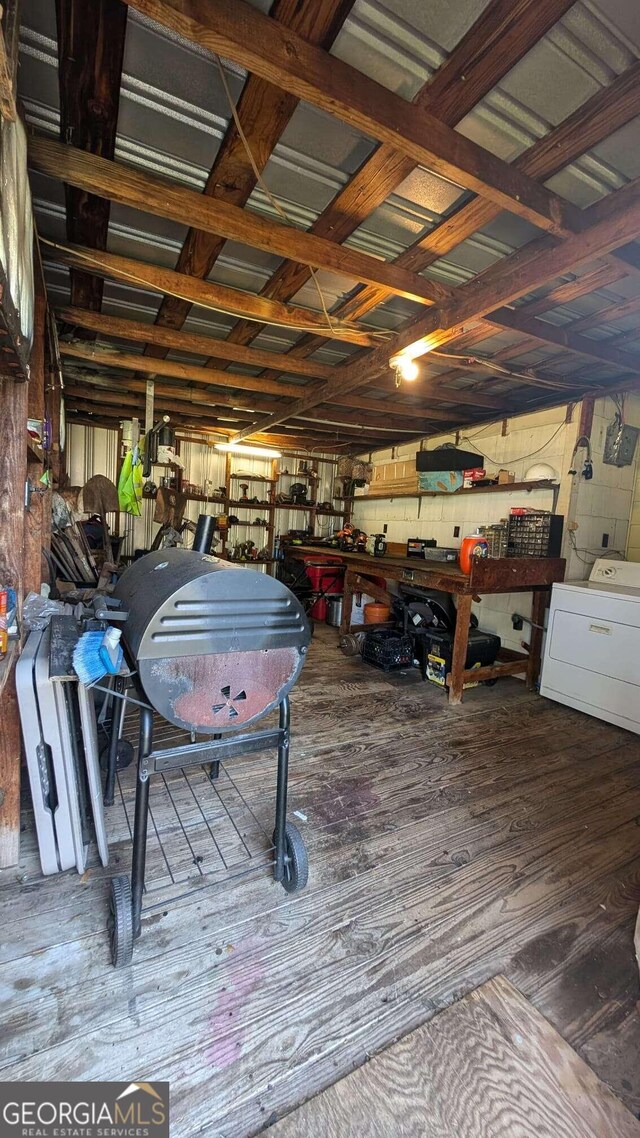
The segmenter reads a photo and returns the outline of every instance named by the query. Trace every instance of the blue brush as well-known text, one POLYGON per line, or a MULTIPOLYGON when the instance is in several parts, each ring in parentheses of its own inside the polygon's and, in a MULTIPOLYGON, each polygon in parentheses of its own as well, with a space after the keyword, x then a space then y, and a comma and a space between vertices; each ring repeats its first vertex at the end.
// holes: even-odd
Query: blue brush
POLYGON ((91 631, 84 633, 76 644, 73 655, 73 667, 81 682, 86 686, 91 685, 107 674, 115 674, 119 672, 123 656, 123 652, 120 642, 121 630, 110 627, 105 631, 91 631))

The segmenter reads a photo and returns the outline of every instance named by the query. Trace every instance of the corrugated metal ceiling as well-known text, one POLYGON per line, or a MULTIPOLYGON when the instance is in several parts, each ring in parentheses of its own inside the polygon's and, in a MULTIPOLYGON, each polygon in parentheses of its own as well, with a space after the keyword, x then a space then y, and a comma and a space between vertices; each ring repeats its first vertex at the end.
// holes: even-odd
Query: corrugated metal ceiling
MULTIPOLYGON (((458 130, 495 154, 511 161, 598 91, 607 86, 640 58, 640 4, 635 0, 579 0, 556 25, 460 123, 458 130)), ((205 52, 177 39, 129 10, 115 158, 201 191, 229 123, 229 110, 216 65, 205 52)), ((335 55, 410 100, 482 13, 488 0, 429 0, 357 0, 332 49, 335 55)), ((307 229, 373 149, 373 141, 306 104, 299 104, 265 169, 264 179, 295 225, 307 229)), ((435 227, 467 192, 419 168, 346 240, 348 245, 389 261, 435 227)), ((28 121, 40 131, 59 135, 55 9, 54 0, 21 0, 22 35, 19 86, 28 121)), ((551 188, 578 206, 587 206, 640 174, 640 122, 637 118, 548 181, 551 188)), ((457 286, 539 234, 528 222, 505 212, 428 269, 425 275, 457 286)), ((173 269, 188 227, 115 205, 111 206, 108 250, 173 269)), ((208 279, 257 294, 279 264, 279 258, 227 241, 208 279)), ((63 185, 36 173, 32 178, 37 224, 42 235, 57 240, 66 239, 63 185)), ((158 310, 159 295, 107 280, 102 311, 152 322, 158 310)), ((632 280, 623 280, 544 313, 544 318, 560 325, 637 291, 632 280)), ((396 328, 421 307, 395 296, 363 318, 371 328, 396 328)), ((224 338, 235 323, 233 318, 195 306, 183 328, 224 338)), ((254 346, 285 352, 299 337, 294 330, 269 326, 254 340, 254 346)), ((69 302, 69 271, 48 263, 45 271, 50 296, 55 305, 69 302)), ((317 275, 330 308, 351 291, 353 280, 322 272, 317 275)), ((344 343, 326 342, 315 358, 337 364, 353 351, 344 343)), ((558 350, 548 346, 522 356, 517 365, 528 366, 559 358, 558 350)), ((247 209, 278 219, 262 189, 253 191, 247 209)), ((506 332, 476 346, 488 353, 518 341, 518 334, 506 332)), ((245 76, 240 68, 224 64, 233 97, 239 98, 245 76)), ((318 311, 318 293, 310 281, 293 300, 318 311)), ((592 333, 596 336, 616 335, 635 326, 633 316, 592 333)), ((559 371, 584 371, 585 361, 577 356, 560 358, 559 371)), ((497 378, 492 385, 496 393, 510 385, 497 378)), ((173 352, 168 358, 202 360, 173 352)), ((254 5, 268 11, 268 0, 254 5)))

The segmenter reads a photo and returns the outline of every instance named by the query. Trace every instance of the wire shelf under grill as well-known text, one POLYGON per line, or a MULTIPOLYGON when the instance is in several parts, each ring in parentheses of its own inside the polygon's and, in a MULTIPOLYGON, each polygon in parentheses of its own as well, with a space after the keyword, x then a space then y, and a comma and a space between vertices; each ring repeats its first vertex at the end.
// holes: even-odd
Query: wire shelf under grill
MULTIPOLYGON (((183 897, 193 890, 225 883, 248 872, 263 870, 271 864, 273 849, 270 833, 272 826, 272 807, 269 803, 262 821, 248 804, 229 769, 221 763, 217 780, 210 780, 208 766, 198 766, 156 775, 150 781, 150 811, 147 844, 144 911, 163 905, 169 900, 183 897)), ((133 832, 136 774, 136 760, 119 773, 114 805, 105 812, 110 847, 125 843, 127 859, 133 832)), ((154 750, 189 743, 189 736, 158 717, 154 720, 154 750)), ((126 716, 123 736, 133 742, 137 738, 137 718, 135 714, 126 716)), ((276 764, 272 750, 264 753, 273 765, 274 795, 276 764)), ((236 759, 230 764, 232 768, 243 759, 236 759)))

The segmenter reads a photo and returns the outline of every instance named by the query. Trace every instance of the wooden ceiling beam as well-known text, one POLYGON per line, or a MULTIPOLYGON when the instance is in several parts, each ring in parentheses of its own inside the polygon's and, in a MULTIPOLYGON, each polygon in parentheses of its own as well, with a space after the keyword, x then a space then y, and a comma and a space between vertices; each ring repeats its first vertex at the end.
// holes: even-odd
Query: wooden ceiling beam
MULTIPOLYGON (((289 92, 276 87, 254 75, 248 75, 236 107, 237 116, 257 170, 261 174, 298 104, 298 99, 289 92)), ((257 183, 256 173, 233 118, 230 118, 225 135, 208 177, 203 194, 240 207, 246 204, 257 183)), ((269 16, 294 30, 309 42, 329 50, 353 6, 354 0, 316 0, 312 3, 301 4, 298 0, 274 0, 269 16)), ((224 240, 191 228, 186 237, 175 267, 176 271, 203 278, 208 277, 224 245, 224 240)), ((165 296, 158 312, 155 325, 180 329, 189 313, 190 303, 175 296, 165 296)), ((159 341, 148 343, 146 354, 162 357, 167 352, 159 341)))
POLYGON ((187 216, 195 229, 277 255, 303 261, 316 268, 385 287, 391 293, 419 303, 432 303, 445 298, 445 292, 437 284, 361 252, 338 246, 331 241, 264 218, 258 214, 210 197, 173 182, 41 136, 30 135, 28 161, 31 168, 75 187, 137 210, 182 224, 187 216))
MULTIPOLYGON (((541 178, 550 177, 621 126, 640 114, 640 60, 607 87, 598 92, 556 128, 535 143, 515 161, 526 171, 541 178)), ((420 272, 446 254, 498 216, 499 210, 490 202, 478 197, 453 213, 431 232, 399 256, 395 261, 420 272)), ((360 319, 389 297, 387 292, 364 288, 357 291, 335 310, 335 315, 345 318, 360 319)), ((593 288, 601 287, 628 274, 633 268, 610 253, 601 268, 602 278, 594 281, 593 288)), ((296 355, 312 354, 320 343, 314 335, 306 335, 296 346, 296 355)), ((577 285, 575 294, 565 285, 566 297, 560 291, 556 303, 583 294, 577 285)), ((228 340, 248 342, 256 332, 239 338, 233 329, 228 340)), ((531 313, 546 311, 539 300, 531 313)), ((277 292, 278 299, 286 299, 289 293, 277 292)))
MULTIPOLYGON (((103 426, 109 429, 116 429, 118 422, 139 414, 139 404, 132 403, 119 410, 109 405, 102 406, 92 399, 73 396, 68 399, 65 406, 69 421, 80 422, 89 426, 103 426)), ((254 444, 273 446, 288 452, 297 449, 304 449, 309 453, 320 451, 325 454, 338 454, 345 450, 356 452, 357 448, 352 441, 338 442, 317 436, 296 434, 287 430, 280 435, 252 435, 249 441, 254 444)), ((179 433, 185 429, 212 435, 219 439, 230 439, 234 432, 227 424, 210 423, 200 415, 195 421, 187 408, 184 413, 174 413, 171 417, 172 423, 179 433)), ((203 445, 213 445, 204 438, 203 445)))
MULTIPOLYGON (((158 393, 165 397, 185 401, 195 405, 199 404, 236 409, 252 413, 262 409, 266 414, 277 408, 278 404, 256 396, 249 396, 237 393, 230 395, 221 390, 215 389, 211 390, 171 383, 164 377, 157 376, 154 381, 158 393)), ((79 382, 86 383, 95 387, 116 390, 123 392, 145 393, 147 380, 135 376, 104 373, 97 375, 90 371, 64 366, 64 378, 71 384, 79 382)))
MULTIPOLYGON (((100 347, 93 347, 84 342, 71 342, 60 340, 60 349, 63 359, 79 360, 86 365, 98 368, 115 368, 152 375, 164 391, 168 391, 167 379, 181 379, 200 387, 238 388, 245 391, 256 392, 258 397, 245 399, 253 410, 277 411, 277 405, 267 405, 259 399, 259 395, 270 394, 279 397, 297 397, 304 388, 295 385, 266 380, 261 377, 249 377, 226 371, 220 372, 211 369, 169 360, 162 360, 157 364, 147 357, 100 347)), ((419 408, 408 409, 391 401, 388 406, 382 402, 358 396, 336 397, 333 403, 357 411, 383 411, 387 415, 421 414, 419 408)), ((242 406, 243 396, 236 394, 226 396, 208 391, 209 401, 228 406, 242 406)), ((133 390, 145 390, 145 380, 128 377, 125 382, 133 390)), ((429 409, 423 416, 430 419, 450 419, 444 413, 429 409)), ((170 388, 176 394, 189 388, 170 388)))
MULTIPOLYGON (((451 422, 451 414, 436 410, 404 407, 387 408, 383 401, 362 399, 358 401, 358 415, 357 426, 352 421, 336 420, 336 414, 340 414, 340 404, 332 405, 311 412, 303 418, 314 421, 334 420, 341 429, 356 438, 361 435, 363 427, 384 427, 388 432, 393 429, 400 432, 422 422, 426 424, 435 421, 451 422), (390 423, 390 415, 395 417, 390 423)), ((217 392, 169 384, 160 377, 155 380, 157 402, 164 405, 168 400, 177 403, 187 403, 192 407, 207 407, 213 412, 215 408, 226 408, 239 418, 246 418, 252 423, 251 415, 261 410, 267 414, 278 410, 278 405, 263 398, 221 394, 217 392)), ((144 399, 147 381, 133 376, 95 375, 65 369, 65 392, 78 394, 77 386, 82 385, 84 390, 91 389, 111 392, 110 401, 117 402, 118 395, 130 393, 144 399)))
POLYGON ((584 295, 608 286, 624 278, 627 274, 623 268, 616 263, 601 261, 592 270, 554 287, 542 297, 526 304, 522 309, 528 316, 535 316, 544 313, 552 308, 568 304, 584 295))
MULTIPOLYGON (((516 159, 513 164, 529 176, 543 180, 550 178, 640 113, 640 61, 626 71, 607 88, 603 88, 565 120, 516 159)), ((445 256, 467 239, 498 216, 500 210, 490 201, 480 197, 462 206, 398 257, 395 262, 415 271, 423 271, 440 258, 445 256)), ((361 289, 335 313, 346 318, 359 319, 387 297, 381 290, 361 289)), ((618 275, 624 275, 626 267, 618 263, 618 275)))
POLYGON ((333 393, 346 394, 372 381, 375 376, 388 373, 390 356, 402 351, 415 358, 443 345, 466 331, 466 325, 542 285, 548 280, 562 275, 574 266, 586 263, 640 235, 640 178, 602 201, 585 211, 586 229, 560 243, 551 243, 548 237, 537 239, 459 289, 455 301, 442 309, 431 309, 397 333, 392 342, 360 357, 354 362, 337 368, 335 379, 317 386, 291 406, 289 414, 299 414, 310 406, 329 401, 333 393))
MULTIPOLYGON (((65 391, 65 404, 89 412, 98 411, 101 416, 118 421, 131 416, 143 414, 145 405, 144 394, 113 392, 72 384, 65 391)), ((310 419, 308 439, 302 434, 291 437, 291 443, 320 445, 329 453, 334 445, 344 444, 356 448, 363 446, 378 446, 387 442, 387 435, 380 435, 365 427, 360 430, 347 430, 341 426, 310 419)), ((166 398, 159 391, 155 403, 156 413, 170 413, 172 422, 178 421, 196 427, 205 425, 230 437, 235 429, 226 416, 218 417, 212 411, 208 414, 208 406, 166 398)), ((271 438, 254 439, 249 426, 247 430, 253 442, 262 441, 269 445, 280 445, 285 441, 289 443, 289 436, 278 436, 278 444, 271 438)), ((296 422, 295 427, 303 432, 305 422, 296 422)))
POLYGON ((573 324, 558 325, 522 314, 519 309, 513 310, 504 308, 490 313, 491 324, 533 336, 538 340, 563 348, 587 358, 597 360, 625 370, 637 371, 638 362, 634 356, 614 347, 610 347, 607 342, 584 337, 573 330, 573 324))
MULTIPOLYGON (((491 0, 454 50, 416 95, 413 104, 426 109, 450 127, 458 124, 546 33, 571 5, 572 0, 491 0)), ((353 175, 311 227, 311 231, 341 243, 358 228, 416 168, 415 163, 389 145, 381 144, 353 175)), ((309 279, 309 268, 294 262, 286 262, 278 268, 261 292, 265 295, 282 300, 291 299, 309 279)), ((241 322, 231 330, 229 341, 248 343, 255 337, 255 328, 245 322, 241 322)))
POLYGON ((572 333, 597 327, 603 324, 612 323, 631 315, 636 315, 640 310, 640 295, 632 298, 618 301, 602 308, 595 312, 572 321, 567 327, 572 333))
POLYGON ((518 214, 544 230, 561 235, 572 229, 569 204, 515 168, 444 124, 431 113, 414 104, 409 114, 407 101, 339 59, 310 44, 243 0, 126 0, 130 6, 179 35, 246 68, 250 72, 290 92, 367 135, 387 143, 440 176, 493 200, 499 207, 518 214))
POLYGON ((336 407, 344 407, 359 411, 360 409, 377 412, 389 416, 412 416, 417 419, 429 419, 435 421, 450 421, 450 414, 430 405, 424 406, 417 400, 410 402, 401 398, 396 398, 395 390, 388 399, 380 399, 372 398, 366 395, 334 397, 329 406, 336 407))
POLYGON ((160 377, 165 376, 175 379, 182 379, 201 386, 218 386, 280 396, 297 397, 304 388, 300 386, 283 382, 266 381, 261 377, 246 376, 226 371, 220 372, 202 367, 170 360, 153 361, 136 353, 128 353, 94 347, 83 342, 68 343, 63 340, 60 344, 61 357, 79 360, 94 367, 112 367, 139 372, 160 377))
POLYGON ((310 310, 265 299, 246 292, 205 281, 155 265, 110 253, 77 246, 55 244, 41 238, 43 257, 74 268, 90 265, 92 273, 122 281, 137 288, 148 288, 161 293, 176 293, 188 297, 191 302, 218 311, 242 315, 265 325, 273 324, 305 330, 310 326, 322 336, 367 346, 380 341, 375 335, 335 320, 330 328, 322 315, 310 310))
POLYGON ((292 354, 271 352, 215 339, 211 336, 188 332, 182 332, 160 326, 71 307, 61 307, 56 313, 58 320, 72 326, 90 329, 104 336, 161 346, 164 351, 175 350, 209 357, 213 352, 230 362, 261 368, 270 368, 279 373, 288 373, 316 378, 330 378, 334 370, 332 366, 296 357, 292 354))
MULTIPOLYGON (((114 155, 127 17, 127 6, 119 0, 56 0, 61 140, 89 153, 111 159, 114 155)), ((110 209, 110 201, 96 194, 67 185, 65 189, 67 238, 71 242, 102 250, 106 248, 110 209)), ((103 279, 84 268, 71 274, 71 303, 100 311, 103 292, 103 279)))

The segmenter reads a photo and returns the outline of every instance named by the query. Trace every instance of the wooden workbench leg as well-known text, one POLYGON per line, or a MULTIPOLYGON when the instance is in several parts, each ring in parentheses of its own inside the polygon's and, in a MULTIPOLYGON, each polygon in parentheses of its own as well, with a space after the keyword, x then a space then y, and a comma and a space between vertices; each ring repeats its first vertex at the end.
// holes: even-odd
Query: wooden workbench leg
POLYGON ((351 622, 351 618, 353 597, 353 583, 355 575, 352 571, 347 568, 344 578, 342 621, 340 627, 340 636, 345 635, 349 630, 351 622))
POLYGON ((456 625, 452 657, 448 700, 451 705, 459 704, 462 700, 463 690, 463 673, 465 669, 467 655, 472 598, 471 594, 459 594, 457 598, 457 608, 456 625))
POLYGON ((529 661, 527 666, 526 681, 529 690, 535 689, 539 678, 543 635, 543 627, 535 627, 544 625, 545 613, 549 603, 550 595, 550 590, 546 588, 533 590, 531 614, 532 625, 530 639, 529 661))

